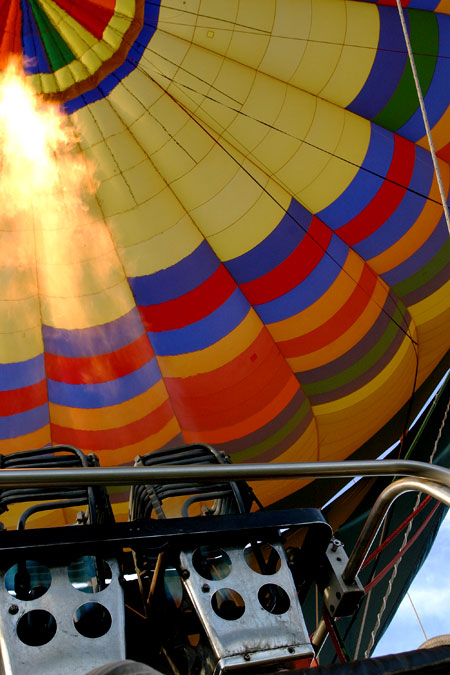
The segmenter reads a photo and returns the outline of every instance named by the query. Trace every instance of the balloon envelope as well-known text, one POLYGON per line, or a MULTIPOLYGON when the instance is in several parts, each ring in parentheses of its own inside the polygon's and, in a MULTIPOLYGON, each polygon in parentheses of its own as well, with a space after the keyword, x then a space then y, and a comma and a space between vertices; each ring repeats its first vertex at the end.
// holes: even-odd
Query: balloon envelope
MULTIPOLYGON (((136 454, 202 440, 228 452, 234 462, 344 460, 390 420, 447 355, 450 331, 449 236, 396 8, 366 2, 253 0, 205 1, 90 0, 79 4, 61 0, 14 0, 0 8, 0 58, 4 67, 11 55, 22 57, 27 79, 48 101, 60 104, 79 133, 79 146, 85 158, 95 166, 96 193, 88 197, 89 218, 52 218, 37 235, 29 223, 0 228, 2 260, 8 271, 1 289, 0 381, 1 385, 0 451, 4 453, 64 442, 97 454, 103 466, 130 463, 136 454), (23 282, 29 272, 36 282, 30 287, 23 282)), ((449 190, 450 4, 424 1, 405 11, 446 195, 449 190)), ((259 497, 268 504, 296 489, 296 482, 265 484, 259 497)))

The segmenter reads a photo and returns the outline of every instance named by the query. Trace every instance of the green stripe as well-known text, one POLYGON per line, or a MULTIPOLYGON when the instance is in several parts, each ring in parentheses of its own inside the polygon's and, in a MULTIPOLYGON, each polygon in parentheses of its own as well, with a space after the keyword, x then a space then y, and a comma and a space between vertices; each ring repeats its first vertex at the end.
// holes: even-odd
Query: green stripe
POLYGON ((397 307, 392 318, 387 328, 379 340, 365 356, 348 368, 340 373, 329 378, 313 383, 301 385, 308 397, 333 391, 355 380, 365 373, 377 363, 388 349, 394 340, 400 330, 399 325, 402 321, 407 309, 402 304, 401 307, 397 307))
POLYGON ((305 399, 300 407, 293 417, 282 427, 277 432, 261 443, 254 445, 244 450, 234 453, 231 455, 233 463, 240 462, 251 459, 271 449, 286 438, 302 421, 307 414, 311 409, 309 401, 305 399))
MULTIPOLYGON (((439 47, 439 33, 437 19, 432 12, 411 9, 407 10, 410 22, 410 37, 413 54, 423 95, 425 94, 431 83, 436 64, 439 47)), ((408 58, 402 77, 396 90, 388 103, 373 120, 375 122, 388 130, 395 131, 404 125, 411 117, 419 107, 419 102, 410 64, 408 58)))
POLYGON ((437 254, 423 267, 409 278, 392 287, 393 292, 399 297, 403 297, 412 292, 420 288, 426 284, 436 276, 448 265, 450 258, 450 239, 447 239, 445 243, 437 254))
POLYGON ((50 66, 53 72, 75 60, 75 56, 72 52, 55 27, 54 28, 37 0, 29 0, 42 42, 50 64, 50 66))

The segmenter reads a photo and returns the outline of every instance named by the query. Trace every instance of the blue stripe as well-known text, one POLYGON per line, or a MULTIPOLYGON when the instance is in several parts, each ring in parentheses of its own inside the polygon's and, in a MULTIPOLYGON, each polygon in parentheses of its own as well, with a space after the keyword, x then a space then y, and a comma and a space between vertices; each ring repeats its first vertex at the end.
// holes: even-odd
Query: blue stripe
MULTIPOLYGON (((361 91, 348 107, 349 110, 368 119, 374 118, 387 104, 396 90, 403 73, 407 59, 407 55, 400 21, 397 10, 391 7, 378 6, 380 22, 380 34, 377 52, 371 71, 361 91)), ((409 28, 409 19, 405 12, 406 21, 409 28)))
POLYGON ((66 330, 43 325, 42 330, 46 353, 67 357, 85 357, 96 356, 118 350, 133 342, 143 335, 145 331, 137 308, 133 308, 129 313, 113 321, 102 325, 82 329, 66 330))
POLYGON ((422 194, 428 194, 434 177, 433 168, 428 152, 422 148, 415 146, 416 154, 414 168, 411 180, 407 190, 400 204, 391 216, 372 234, 359 243, 353 246, 354 250, 365 260, 369 260, 390 248, 394 244, 407 232, 416 221, 423 209, 426 202, 422 194))
POLYGON ((175 330, 148 333, 155 354, 165 356, 183 354, 201 350, 215 343, 233 331, 242 321, 248 313, 250 308, 248 302, 237 288, 230 297, 217 309, 209 315, 193 324, 175 330))
POLYGON ((343 193, 330 205, 316 214, 324 222, 333 230, 340 228, 359 214, 372 200, 380 189, 389 170, 392 161, 394 150, 394 135, 389 131, 383 129, 371 123, 371 135, 368 149, 361 167, 353 180, 343 193))
POLYGON ((51 70, 46 53, 43 46, 33 13, 29 4, 28 0, 21 0, 22 20, 22 49, 24 57, 23 64, 24 70, 27 75, 42 73, 50 73, 51 70))
POLYGON ((266 325, 283 320, 297 314, 313 304, 330 288, 339 275, 348 255, 349 247, 334 234, 327 250, 319 263, 306 279, 293 289, 282 296, 270 302, 255 306, 255 310, 266 325))
POLYGON ((407 279, 421 269, 437 254, 448 239, 448 231, 444 214, 443 214, 437 226, 434 231, 420 248, 405 261, 385 274, 381 275, 383 279, 391 288, 407 279))
MULTIPOLYGON (((5 417, 0 417, 0 440, 15 438, 34 432, 44 427, 49 424, 49 414, 48 405, 45 404, 36 408, 5 417)), ((17 450, 20 451, 20 444, 18 444, 17 450)))
POLYGON ((11 391, 32 385, 42 381, 45 377, 44 356, 41 354, 26 361, 14 363, 4 363, 0 364, 0 391, 11 391))
POLYGON ((220 262, 205 239, 190 255, 171 267, 146 276, 127 278, 138 306, 147 306, 153 304, 158 304, 170 301, 187 293, 204 283, 218 269, 220 262))
POLYGON ((51 403, 71 407, 86 409, 107 407, 127 401, 143 393, 161 379, 161 374, 155 357, 139 369, 112 381, 92 384, 69 384, 48 379, 48 398, 51 403))
POLYGON ((293 198, 286 213, 273 231, 261 242, 251 250, 240 256, 224 263, 231 275, 238 284, 246 283, 259 278, 281 264, 295 249, 303 238, 312 221, 312 215, 293 198))
MULTIPOLYGON (((429 122, 431 128, 437 123, 450 105, 450 16, 437 14, 436 17, 438 23, 439 37, 439 51, 434 74, 432 81, 424 97, 425 105, 429 122)), ((399 134, 415 142, 425 135, 425 129, 423 121, 422 113, 419 107, 408 121, 402 127, 397 130, 399 134)))
POLYGON ((146 0, 144 12, 144 24, 142 30, 129 51, 124 63, 103 79, 97 87, 69 101, 64 104, 65 111, 70 114, 90 103, 100 100, 105 97, 116 87, 119 82, 133 71, 138 65, 143 53, 154 33, 157 27, 160 7, 160 0, 146 0))
POLYGON ((439 4, 441 0, 411 0, 408 5, 408 9, 413 8, 422 9, 430 11, 434 11, 439 4))

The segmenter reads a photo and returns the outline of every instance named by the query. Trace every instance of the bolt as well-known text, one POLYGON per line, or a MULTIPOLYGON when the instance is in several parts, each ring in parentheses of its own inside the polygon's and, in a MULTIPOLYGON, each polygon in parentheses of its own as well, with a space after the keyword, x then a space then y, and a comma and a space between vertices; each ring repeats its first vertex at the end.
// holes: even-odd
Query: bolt
POLYGON ((288 652, 292 654, 293 653, 295 652, 295 648, 291 646, 288 647, 288 652))
POLYGON ((8 610, 10 614, 17 614, 19 610, 19 608, 17 605, 13 604, 11 604, 8 610))
POLYGON ((246 661, 250 661, 251 659, 251 657, 249 653, 245 653, 244 656, 244 660, 246 661))
POLYGON ((205 582, 202 586, 201 590, 205 593, 209 592, 210 590, 210 586, 206 583, 205 582))
POLYGON ((184 568, 180 570, 180 575, 182 579, 187 580, 190 576, 190 571, 184 568))

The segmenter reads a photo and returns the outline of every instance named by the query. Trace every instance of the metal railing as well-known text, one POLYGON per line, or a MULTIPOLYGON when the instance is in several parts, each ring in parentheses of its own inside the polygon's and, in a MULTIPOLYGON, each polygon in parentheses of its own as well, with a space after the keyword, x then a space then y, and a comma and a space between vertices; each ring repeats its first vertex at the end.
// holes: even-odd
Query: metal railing
MULTIPOLYGON (((406 477, 387 486, 378 497, 349 558, 343 577, 347 583, 353 582, 362 565, 378 529, 393 501, 402 494, 410 491, 425 492, 450 507, 450 469, 422 462, 405 460, 367 460, 358 461, 236 465, 196 465, 145 467, 124 467, 104 468, 100 467, 40 469, 0 469, 0 489, 25 487, 68 486, 96 486, 131 485, 151 483, 239 481, 299 479, 315 479, 335 477, 346 478, 370 476, 402 476, 406 477)), ((319 650, 327 634, 325 624, 322 619, 313 637, 313 645, 319 650)))

